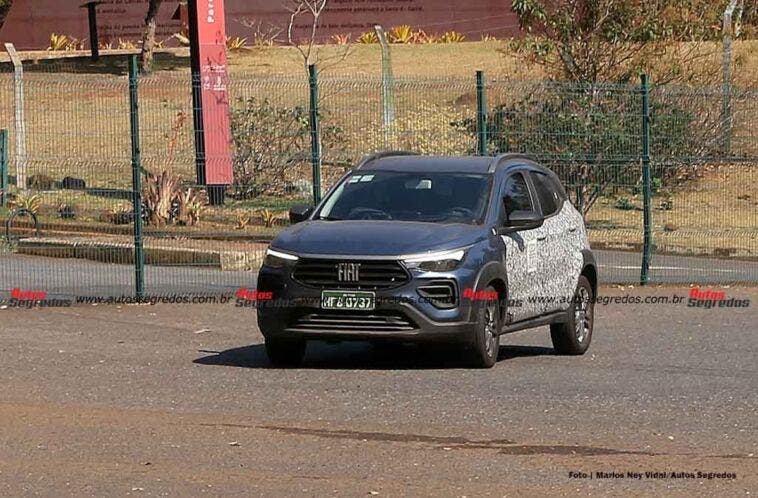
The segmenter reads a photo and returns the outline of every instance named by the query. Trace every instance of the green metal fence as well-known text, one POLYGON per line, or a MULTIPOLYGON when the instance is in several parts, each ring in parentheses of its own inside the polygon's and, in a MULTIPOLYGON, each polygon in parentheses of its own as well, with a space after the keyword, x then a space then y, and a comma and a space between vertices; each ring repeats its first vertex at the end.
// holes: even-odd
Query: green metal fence
POLYGON ((513 81, 479 73, 465 79, 395 79, 390 93, 379 78, 331 77, 316 73, 284 77, 232 73, 229 90, 235 179, 222 206, 206 206, 203 185, 196 185, 191 76, 187 70, 165 71, 131 81, 125 60, 102 74, 28 70, 24 77, 25 157, 19 156, 15 86, 12 72, 0 72, 0 127, 8 130, 7 160, 8 184, 4 186, 0 219, 4 224, 14 209, 30 203, 39 214, 41 237, 34 237, 30 218, 14 219, 10 240, 0 236, 0 293, 16 287, 84 295, 130 295, 137 290, 136 281, 144 280, 143 293, 214 292, 252 286, 267 241, 286 225, 286 210, 292 203, 313 201, 363 155, 385 149, 410 149, 426 154, 458 155, 521 152, 534 154, 560 175, 572 199, 583 213, 606 280, 622 283, 655 282, 717 283, 758 281, 758 177, 758 90, 735 89, 729 96, 729 117, 725 116, 723 89, 627 84, 577 84, 537 81, 513 81), (151 218, 151 194, 164 184, 196 202, 171 201, 165 221, 151 218), (134 223, 135 192, 140 193, 144 227, 139 238, 134 223), (145 269, 135 274, 141 256, 134 240, 142 240, 145 269), (649 175, 644 175, 647 160, 645 134, 649 133, 649 175), (385 113, 386 98, 393 98, 391 120, 385 113), (135 138, 139 138, 139 162, 133 162, 135 138), (188 206, 196 210, 189 217, 178 214, 188 206), (651 253, 643 270, 645 242, 651 253))

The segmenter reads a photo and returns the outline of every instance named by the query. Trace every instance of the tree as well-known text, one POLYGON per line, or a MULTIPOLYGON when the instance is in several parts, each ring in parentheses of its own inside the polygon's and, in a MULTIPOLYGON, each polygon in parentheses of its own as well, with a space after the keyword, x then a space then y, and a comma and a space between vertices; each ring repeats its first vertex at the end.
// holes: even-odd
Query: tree
MULTIPOLYGON (((512 0, 512 8, 517 14, 526 37, 514 43, 521 57, 542 66, 550 79, 565 81, 559 84, 552 82, 496 106, 489 117, 493 152, 530 152, 549 159, 566 182, 574 186, 577 204, 585 214, 609 185, 634 185, 638 175, 640 104, 636 94, 639 74, 645 71, 656 85, 674 82, 712 84, 720 79, 720 64, 712 62, 719 45, 697 43, 719 37, 718 9, 704 0, 671 0, 667 1, 633 0, 512 0)), ((651 130, 654 149, 659 160, 665 158, 668 164, 656 175, 664 181, 680 181, 682 167, 691 175, 691 164, 699 158, 712 156, 721 125, 718 110, 690 94, 675 91, 672 95, 656 93, 651 104, 651 130)), ((473 122, 469 122, 466 129, 473 130, 473 122)))
POLYGON ((512 8, 519 17, 520 25, 526 36, 516 44, 517 51, 528 59, 544 67, 552 78, 572 81, 593 82, 599 81, 630 82, 643 70, 653 76, 656 82, 681 81, 697 76, 711 81, 718 73, 719 65, 702 63, 707 58, 713 56, 713 47, 709 50, 697 42, 718 36, 718 26, 712 18, 717 15, 713 7, 705 8, 704 0, 674 0, 666 2, 643 0, 566 0, 558 2, 535 0, 512 0, 512 8), (660 63, 668 55, 670 59, 660 63))
POLYGON ((155 39, 157 23, 157 15, 163 0, 149 0, 148 11, 145 20, 145 29, 143 39, 141 54, 141 73, 150 73, 152 66, 155 44, 155 39))
POLYGON ((321 48, 318 44, 318 31, 321 19, 329 4, 329 0, 291 0, 284 6, 290 14, 290 18, 287 28, 287 42, 298 51, 302 59, 305 70, 307 75, 309 64, 319 64, 319 73, 327 68, 345 60, 351 52, 351 45, 347 44, 335 53, 327 56, 322 55, 321 48), (307 21, 308 33, 304 39, 297 38, 294 33, 297 22, 302 18, 307 21))

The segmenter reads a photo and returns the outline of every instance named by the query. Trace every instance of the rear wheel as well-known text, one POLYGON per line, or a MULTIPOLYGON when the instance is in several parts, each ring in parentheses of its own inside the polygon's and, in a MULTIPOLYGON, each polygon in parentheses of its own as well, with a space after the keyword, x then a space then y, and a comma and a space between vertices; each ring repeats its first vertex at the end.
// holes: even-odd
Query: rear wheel
POLYGON ((306 348, 306 341, 301 339, 265 338, 265 347, 268 358, 274 365, 281 366, 298 366, 303 360, 306 348))
POLYGON ((592 336, 594 320, 594 298, 591 284, 586 277, 580 276, 573 300, 569 311, 568 321, 564 323, 552 324, 550 328, 552 341, 556 353, 563 355, 583 355, 589 347, 592 336))
MULTIPOLYGON (((497 298, 484 302, 479 311, 474 342, 471 353, 472 364, 476 367, 481 368, 490 368, 495 365, 499 352, 500 336, 500 302, 497 298)), ((486 290, 488 295, 497 295, 496 290, 492 286, 488 286, 486 290)))

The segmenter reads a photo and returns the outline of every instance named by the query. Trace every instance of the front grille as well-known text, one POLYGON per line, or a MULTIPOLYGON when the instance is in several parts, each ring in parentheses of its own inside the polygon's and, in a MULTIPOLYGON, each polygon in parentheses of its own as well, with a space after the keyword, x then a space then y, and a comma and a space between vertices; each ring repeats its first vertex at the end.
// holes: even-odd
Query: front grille
POLYGON ((345 260, 304 258, 297 261, 293 274, 293 278, 304 285, 326 289, 362 289, 371 290, 398 287, 406 283, 410 278, 407 272, 398 261, 362 260, 345 260), (340 281, 338 267, 339 263, 359 263, 358 280, 354 282, 340 281))
POLYGON ((454 308, 457 304, 457 295, 455 282, 451 280, 433 280, 420 285, 417 290, 418 294, 429 301, 434 306, 441 309, 447 309, 454 308))
POLYGON ((371 312, 364 313, 346 312, 317 312, 300 316, 294 319, 287 328, 288 331, 297 332, 319 331, 342 332, 394 332, 411 331, 416 328, 415 324, 402 313, 394 312, 389 313, 371 312))

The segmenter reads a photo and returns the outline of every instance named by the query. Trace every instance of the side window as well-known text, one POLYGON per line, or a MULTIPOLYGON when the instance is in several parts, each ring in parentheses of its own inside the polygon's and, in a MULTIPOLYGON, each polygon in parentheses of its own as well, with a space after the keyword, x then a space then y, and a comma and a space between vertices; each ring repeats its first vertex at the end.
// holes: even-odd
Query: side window
POLYGON ((513 173, 506 178, 503 196, 503 202, 505 210, 505 215, 504 220, 507 220, 512 212, 521 210, 528 211, 533 211, 532 202, 528 187, 524 177, 522 173, 513 173))
POLYGON ((537 196, 540 202, 543 212, 543 216, 547 217, 555 213, 558 209, 560 203, 559 196, 551 179, 545 174, 537 172, 530 172, 531 177, 535 187, 537 196))

